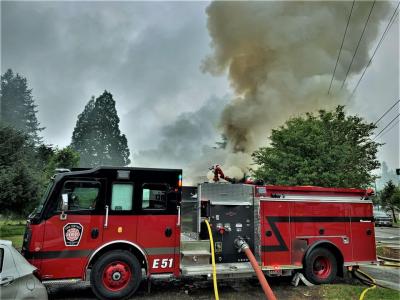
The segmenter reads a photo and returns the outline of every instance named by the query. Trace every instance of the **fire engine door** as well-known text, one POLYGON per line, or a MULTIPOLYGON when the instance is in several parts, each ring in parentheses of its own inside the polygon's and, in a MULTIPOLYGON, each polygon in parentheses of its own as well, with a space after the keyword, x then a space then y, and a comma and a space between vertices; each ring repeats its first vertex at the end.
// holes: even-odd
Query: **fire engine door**
POLYGON ((80 278, 83 274, 87 259, 90 254, 102 241, 103 216, 101 210, 104 206, 103 202, 104 196, 104 181, 92 179, 67 179, 66 181, 60 182, 53 197, 53 207, 51 208, 49 217, 45 222, 45 229, 43 246, 37 254, 38 259, 42 259, 42 273, 43 279, 70 277, 80 278), (65 205, 68 200, 68 208, 62 213, 63 202, 63 198, 65 205))
POLYGON ((148 256, 149 270, 150 273, 175 273, 179 272, 179 254, 180 232, 180 226, 178 220, 177 199, 175 191, 170 191, 168 185, 164 184, 150 184, 144 183, 141 188, 141 212, 138 218, 138 222, 137 241, 145 250, 148 256))
POLYGON ((262 201, 261 208, 263 218, 261 226, 262 226, 261 239, 262 247, 261 247, 263 258, 263 264, 270 267, 279 268, 283 265, 289 265, 291 262, 291 251, 290 222, 290 211, 289 202, 267 201, 262 201))

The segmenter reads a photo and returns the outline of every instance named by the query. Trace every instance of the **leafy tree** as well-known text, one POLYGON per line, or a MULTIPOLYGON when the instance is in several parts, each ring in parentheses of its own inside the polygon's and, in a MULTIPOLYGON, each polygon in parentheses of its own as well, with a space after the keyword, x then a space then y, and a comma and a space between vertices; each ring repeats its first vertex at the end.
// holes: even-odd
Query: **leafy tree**
POLYGON ((400 209, 400 187, 396 187, 391 180, 389 181, 388 181, 383 189, 380 194, 380 202, 383 208, 387 210, 390 210, 393 216, 394 223, 398 221, 397 220, 395 212, 400 209))
POLYGON ((26 215, 36 206, 40 193, 40 175, 35 169, 31 167, 32 157, 32 153, 34 153, 34 148, 31 139, 24 133, 15 129, 11 126, 0 123, 0 201, 0 205, 2 213, 8 213, 20 215, 26 215))
POLYGON ((365 187, 376 178, 369 172, 379 167, 379 163, 376 158, 377 149, 380 145, 369 138, 376 126, 371 123, 366 123, 359 116, 345 116, 344 106, 338 106, 335 110, 331 111, 320 110, 318 116, 308 113, 304 116, 297 117, 290 119, 281 127, 272 131, 270 138, 271 142, 269 146, 262 147, 253 153, 253 159, 260 166, 254 173, 257 178, 262 179, 271 184, 296 185, 311 185, 331 187, 365 187))
POLYGON ((62 149, 58 149, 52 150, 52 154, 48 158, 47 164, 44 171, 45 180, 47 181, 54 173, 56 168, 63 168, 70 169, 78 166, 80 158, 79 157, 79 153, 74 150, 69 146, 62 149))
POLYGON ((84 110, 79 116, 72 137, 71 147, 79 153, 80 157, 80 166, 90 167, 102 165, 111 165, 124 166, 130 163, 129 157, 130 153, 127 142, 126 136, 122 134, 119 128, 119 120, 112 95, 106 91, 96 99, 93 98, 89 101, 84 110))
POLYGON ((32 95, 32 90, 28 88, 27 82, 26 78, 22 77, 17 72, 16 76, 10 68, 1 77, 1 97, 0 120, 10 125, 19 130, 23 131, 32 139, 35 144, 39 144, 41 140, 38 133, 45 128, 39 128, 40 125, 36 117, 37 109, 36 111, 37 105, 35 105, 32 95))

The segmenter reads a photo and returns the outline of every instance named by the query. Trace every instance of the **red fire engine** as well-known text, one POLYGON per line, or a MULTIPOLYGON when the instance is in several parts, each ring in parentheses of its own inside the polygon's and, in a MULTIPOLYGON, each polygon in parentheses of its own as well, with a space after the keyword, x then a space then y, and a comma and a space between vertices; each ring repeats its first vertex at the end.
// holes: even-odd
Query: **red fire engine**
POLYGON ((206 183, 190 188, 182 188, 182 171, 173 169, 156 169, 101 167, 97 168, 76 170, 55 174, 39 206, 29 218, 23 244, 23 254, 39 270, 41 279, 47 284, 90 280, 95 295, 101 299, 118 299, 130 297, 136 291, 142 279, 163 278, 186 276, 210 276, 212 269, 210 258, 210 240, 204 220, 210 222, 218 278, 253 276, 253 270, 246 255, 236 247, 238 237, 248 244, 264 273, 271 276, 290 275, 300 270, 309 281, 317 284, 330 282, 343 271, 343 267, 376 262, 372 204, 365 190, 312 187, 297 187, 219 183, 206 183))

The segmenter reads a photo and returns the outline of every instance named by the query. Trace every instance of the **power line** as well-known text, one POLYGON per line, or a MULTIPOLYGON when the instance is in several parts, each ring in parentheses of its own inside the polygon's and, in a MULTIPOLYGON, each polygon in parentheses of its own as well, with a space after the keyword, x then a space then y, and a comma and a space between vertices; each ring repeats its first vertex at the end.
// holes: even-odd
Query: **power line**
POLYGON ((380 136, 382 138, 389 132, 398 124, 400 120, 398 119, 393 125, 380 136))
POLYGON ((365 74, 367 69, 370 65, 377 51, 381 45, 388 32, 393 24, 395 20, 398 15, 398 10, 400 3, 399 1, 399 3, 395 9, 385 29, 377 45, 374 50, 373 54, 370 59, 368 63, 365 67, 362 74, 352 92, 349 98, 350 99, 352 98, 355 92, 363 78, 365 74))
POLYGON ((382 116, 373 124, 375 125, 383 118, 384 118, 386 114, 392 110, 396 105, 397 104, 400 102, 400 100, 397 100, 382 116))
POLYGON ((374 140, 388 127, 393 123, 396 119, 397 118, 399 117, 400 113, 398 113, 383 129, 375 136, 373 140, 374 140))
POLYGON ((341 87, 343 90, 343 87, 350 71, 352 64, 357 53, 362 39, 369 21, 371 15, 375 4, 376 0, 374 0, 371 6, 371 8, 368 16, 366 21, 362 32, 360 38, 358 42, 354 53, 351 61, 349 65, 348 69, 346 73, 345 78, 342 83, 341 87))
POLYGON ((328 92, 328 96, 330 93, 330 89, 331 91, 332 84, 335 74, 336 70, 339 60, 344 43, 348 28, 351 17, 355 2, 355 0, 353 0, 351 8, 347 22, 344 34, 342 40, 338 55, 337 59, 332 76, 329 87, 328 92))

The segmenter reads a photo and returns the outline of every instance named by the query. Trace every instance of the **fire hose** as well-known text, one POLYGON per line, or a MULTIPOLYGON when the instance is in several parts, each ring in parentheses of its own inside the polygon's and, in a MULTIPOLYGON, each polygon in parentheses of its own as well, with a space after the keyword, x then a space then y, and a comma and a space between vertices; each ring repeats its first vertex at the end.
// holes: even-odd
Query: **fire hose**
POLYGON ((255 272, 263 290, 267 300, 276 300, 276 298, 265 277, 256 260, 247 243, 243 238, 239 237, 237 238, 236 238, 234 242, 237 248, 239 248, 239 251, 244 251, 244 252, 249 260, 255 272))
POLYGON ((205 221, 208 231, 210 240, 211 256, 212 260, 213 276, 213 282, 215 299, 218 300, 219 300, 218 288, 217 284, 216 271, 215 256, 214 247, 214 243, 211 228, 209 223, 207 219, 205 221))
POLYGON ((377 286, 376 282, 374 278, 358 269, 356 269, 354 273, 358 279, 359 279, 364 283, 366 283, 370 285, 371 286, 363 290, 359 298, 359 300, 363 300, 365 296, 368 291, 376 288, 377 286), (361 278, 360 277, 357 273, 361 274, 362 275, 368 279, 369 280, 365 280, 361 278))

